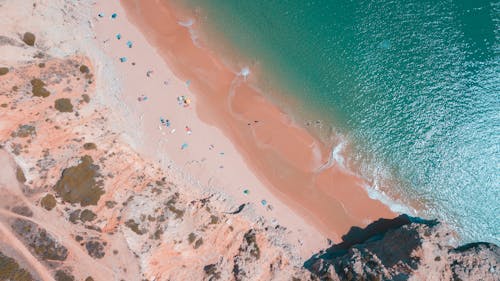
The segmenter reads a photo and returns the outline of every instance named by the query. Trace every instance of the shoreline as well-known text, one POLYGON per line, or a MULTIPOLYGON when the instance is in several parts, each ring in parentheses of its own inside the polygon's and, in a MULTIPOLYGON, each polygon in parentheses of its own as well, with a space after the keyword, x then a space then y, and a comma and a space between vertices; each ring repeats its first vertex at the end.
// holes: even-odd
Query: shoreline
MULTIPOLYGON (((233 206, 229 211, 234 210, 245 203, 243 214, 256 224, 265 222, 276 227, 284 226, 288 233, 286 240, 295 244, 300 243, 300 256, 306 258, 328 244, 327 238, 268 191, 250 169, 229 139, 217 128, 200 120, 197 115, 197 96, 191 94, 185 82, 180 80, 176 76, 139 30, 125 19, 125 12, 119 4, 114 2, 94 4, 94 30, 97 36, 96 43, 113 62, 112 72, 116 73, 116 78, 106 88, 118 89, 116 99, 120 101, 120 107, 127 110, 118 113, 115 125, 124 132, 124 136, 137 152, 147 159, 156 163, 168 172, 177 175, 190 185, 196 187, 208 195, 215 193, 219 200, 233 206), (190 106, 186 107, 178 104, 177 96, 185 96, 191 98, 190 106), (171 127, 161 126, 160 117, 170 121, 171 127), (116 34, 123 30, 127 31, 121 40, 116 39, 116 34), (125 46, 128 39, 134 43, 132 49, 125 46), (143 94, 149 98, 139 103, 138 98, 143 94), (115 20, 109 19, 112 13, 117 13, 119 17, 115 20), (120 63, 119 57, 127 57, 127 63, 120 63), (192 134, 186 133, 185 126, 189 126, 192 134), (267 206, 262 206, 261 200, 267 200, 267 206), (150 77, 146 76, 149 70, 154 71, 150 77), (105 14, 104 18, 97 18, 99 13, 105 14), (189 144, 185 149, 181 148, 184 143, 189 144), (249 195, 244 194, 245 189, 249 189, 249 195)), ((98 77, 109 70, 97 68, 98 77)))
MULTIPOLYGON (((193 92, 192 103, 202 121, 220 128, 241 153, 253 172, 258 178, 258 182, 284 202, 334 241, 339 241, 342 234, 347 232, 353 226, 364 226, 375 219, 394 216, 387 206, 378 201, 369 198, 363 187, 363 181, 335 165, 323 166, 329 161, 330 150, 303 128, 294 123, 288 116, 253 89, 251 85, 236 75, 208 50, 195 46, 187 28, 178 24, 180 20, 173 8, 147 3, 134 4, 129 2, 121 2, 132 22, 142 30, 147 39, 156 49, 173 69, 175 76, 182 77, 186 84, 189 93, 193 92), (339 186, 336 190, 331 189, 332 185, 339 186)), ((175 151, 172 157, 176 161, 175 151)), ((185 158, 179 157, 182 162, 185 158)))
MULTIPOLYGON (((128 21, 118 1, 82 1, 68 2, 63 0, 24 2, 8 0, 1 4, 8 17, 1 18, 0 66, 0 94, 0 161, 5 167, 0 172, 0 262, 7 270, 0 277, 31 280, 243 280, 392 279, 405 275, 418 280, 450 278, 496 280, 500 250, 495 244, 481 242, 458 246, 454 230, 443 223, 402 215, 392 219, 378 219, 364 227, 353 226, 348 233, 337 233, 338 229, 329 229, 332 234, 321 232, 317 225, 281 194, 276 192, 249 160, 262 154, 250 155, 226 132, 200 119, 199 110, 209 105, 191 88, 201 81, 191 80, 191 87, 178 77, 141 32, 128 21), (178 105, 177 96, 185 95, 192 102, 178 105), (159 115, 169 119, 170 128, 160 122, 159 115), (343 234, 339 243, 326 238, 343 234), (126 56, 129 62, 120 62, 120 58, 126 56), (121 40, 116 39, 117 32, 121 34, 121 40)), ((220 107, 232 109, 241 103, 241 85, 252 85, 238 79, 234 99, 220 107)), ((339 179, 335 174, 320 175, 314 180, 330 183, 339 179)), ((260 96, 261 113, 274 104, 260 96)), ((281 173, 290 158, 284 158, 275 168, 281 173)), ((241 119, 226 119, 228 127, 241 119)), ((269 123, 268 119, 260 119, 259 123, 269 123)), ((207 111, 206 116, 220 116, 207 111)), ((287 120, 282 112, 279 121, 287 120)), ((233 132, 238 139, 238 126, 233 132)), ((216 89, 218 84, 208 80, 216 89)))

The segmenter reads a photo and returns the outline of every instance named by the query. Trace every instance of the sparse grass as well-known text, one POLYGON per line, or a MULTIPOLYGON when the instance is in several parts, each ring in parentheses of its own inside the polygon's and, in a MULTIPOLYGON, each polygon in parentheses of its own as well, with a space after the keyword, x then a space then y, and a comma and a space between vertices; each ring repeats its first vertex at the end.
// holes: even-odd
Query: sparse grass
POLYGON ((83 101, 87 103, 91 102, 90 101, 90 98, 88 94, 83 94, 82 97, 83 101))
POLYGON ((202 244, 203 246, 203 239, 201 237, 195 242, 194 247, 194 249, 198 249, 202 244))
POLYGON ((129 219, 129 220, 125 222, 125 225, 134 232, 139 235, 143 235, 145 232, 143 230, 139 229, 139 224, 132 219, 129 219))
POLYGON ((34 46, 36 40, 36 36, 32 33, 31 32, 27 32, 23 34, 23 39, 22 39, 24 43, 30 46, 34 46))
POLYGON ((188 240, 189 244, 192 244, 196 239, 196 234, 194 233, 190 233, 188 236, 188 240))
POLYGON ((73 106, 70 99, 66 98, 62 98, 55 100, 55 108, 60 112, 73 112, 73 106))
POLYGON ((79 68, 80 72, 85 74, 89 73, 90 70, 89 70, 88 66, 84 65, 81 65, 79 68))
POLYGON ((175 214, 175 219, 179 219, 182 218, 185 212, 184 210, 178 209, 173 205, 168 205, 168 210, 173 213, 175 214))
POLYGON ((26 181, 26 179, 25 175, 23 171, 20 167, 17 167, 16 172, 16 179, 21 183, 27 182, 26 181))
POLYGON ((16 260, 4 255, 0 251, 0 280, 21 281, 30 281, 34 280, 30 273, 24 269, 20 267, 16 260))
POLYGON ((0 67, 0 76, 5 75, 9 72, 9 68, 5 67, 0 67))
POLYGON ((86 209, 84 209, 80 214, 80 220, 83 222, 89 222, 95 220, 97 216, 96 215, 95 213, 90 210, 86 209))
POLYGON ((62 270, 57 270, 55 276, 54 276, 56 281, 73 281, 75 280, 74 276, 69 273, 66 272, 62 270))
POLYGON ((48 194, 42 198, 40 202, 41 206, 47 210, 49 211, 53 209, 56 205, 56 200, 52 194, 48 194))
POLYGON ((106 201, 105 203, 106 207, 110 209, 115 207, 117 204, 117 202, 113 201, 106 201))
POLYGON ((46 84, 44 82, 37 78, 33 78, 30 82, 32 86, 32 92, 33 96, 40 97, 45 97, 43 98, 50 96, 50 92, 46 89, 45 88, 46 84))
POLYGON ((213 215, 211 215, 210 219, 210 223, 208 224, 217 224, 219 222, 219 218, 217 216, 213 215))
POLYGON ((12 135, 12 137, 17 137, 24 138, 36 135, 36 130, 34 126, 30 125, 20 125, 16 132, 15 131, 12 135))
POLYGON ((87 150, 93 150, 97 149, 97 147, 95 143, 85 143, 83 146, 84 149, 87 150))
POLYGON ((64 170, 61 177, 54 187, 54 189, 63 200, 70 203, 78 203, 83 207, 90 205, 96 205, 102 195, 105 193, 96 180, 99 175, 98 170, 99 170, 99 166, 93 164, 93 159, 87 155, 81 158, 81 163, 76 166, 71 167, 64 170))
POLYGON ((244 235, 244 239, 246 242, 250 251, 250 255, 257 259, 261 258, 260 257, 260 250, 257 244, 255 231, 251 229, 244 235))

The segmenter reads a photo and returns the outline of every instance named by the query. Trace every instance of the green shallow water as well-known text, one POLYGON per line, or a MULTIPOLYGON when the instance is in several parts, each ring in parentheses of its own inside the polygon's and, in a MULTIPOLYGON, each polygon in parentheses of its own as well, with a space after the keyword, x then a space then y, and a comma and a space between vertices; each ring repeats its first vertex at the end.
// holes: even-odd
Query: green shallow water
POLYGON ((404 195, 403 200, 417 201, 425 205, 420 215, 442 219, 456 227, 464 241, 486 240, 499 243, 500 237, 500 1, 427 1, 423 0, 389 1, 284 0, 280 1, 260 0, 245 1, 205 0, 183 0, 191 7, 201 7, 207 16, 208 34, 214 33, 221 34, 246 57, 262 66, 271 84, 276 84, 299 100, 306 111, 318 111, 357 149, 348 161, 377 186, 391 180, 391 193, 404 195))

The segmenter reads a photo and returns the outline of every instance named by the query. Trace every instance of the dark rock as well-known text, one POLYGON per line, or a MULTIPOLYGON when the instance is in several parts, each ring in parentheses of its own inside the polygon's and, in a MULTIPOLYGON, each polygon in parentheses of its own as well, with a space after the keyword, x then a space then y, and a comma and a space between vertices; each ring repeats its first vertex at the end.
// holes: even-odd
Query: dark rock
POLYGON ((332 246, 323 253, 314 256, 303 265, 321 280, 406 280, 410 279, 421 280, 425 276, 426 280, 498 280, 498 272, 496 277, 490 272, 490 268, 500 268, 500 251, 497 245, 486 243, 475 243, 456 248, 449 244, 451 238, 449 228, 435 221, 428 221, 403 215, 393 220, 380 219, 363 229, 353 227, 347 234, 342 237, 343 242, 332 246))
POLYGON ((472 243, 453 249, 449 253, 449 264, 451 264, 451 269, 454 280, 494 280, 491 278, 496 278, 496 280, 500 280, 500 247, 494 244, 488 243, 472 243))

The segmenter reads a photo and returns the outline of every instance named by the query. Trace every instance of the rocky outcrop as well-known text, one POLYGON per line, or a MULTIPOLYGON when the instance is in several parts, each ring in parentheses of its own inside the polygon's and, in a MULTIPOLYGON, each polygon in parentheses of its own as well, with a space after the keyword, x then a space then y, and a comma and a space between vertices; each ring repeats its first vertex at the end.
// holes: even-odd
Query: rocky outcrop
POLYGON ((353 227, 350 232, 344 236, 342 242, 311 258, 305 265, 313 274, 322 280, 499 280, 500 274, 500 248, 494 244, 486 243, 474 243, 455 248, 454 237, 446 225, 433 221, 427 221, 403 215, 393 220, 380 220, 363 229, 353 227))
MULTIPOLYGON (((95 72, 92 64, 84 57, 70 57, 63 59, 43 59, 44 67, 39 66, 40 62, 16 65, 0 83, 0 92, 8 93, 0 96, 0 104, 6 104, 7 108, 0 111, 0 155, 8 155, 3 173, 10 170, 9 185, 0 185, 0 250, 24 267, 32 276, 40 275, 57 280, 84 280, 89 276, 95 280, 286 280, 291 276, 297 276, 298 280, 307 280, 310 273, 301 268, 302 261, 296 256, 297 248, 286 239, 287 229, 277 224, 270 225, 263 219, 252 214, 249 206, 226 201, 223 195, 193 186, 181 175, 170 169, 164 170, 144 159, 119 137, 110 126, 108 109, 96 102, 93 82, 85 76, 95 72), (39 77, 50 94, 46 97, 31 97, 31 77, 39 77), (71 114, 55 108, 55 101, 61 98, 70 99, 74 109, 71 114), (4 233, 11 234, 12 239, 2 239, 4 233)), ((8 267, 18 271, 8 259, 8 267)))

